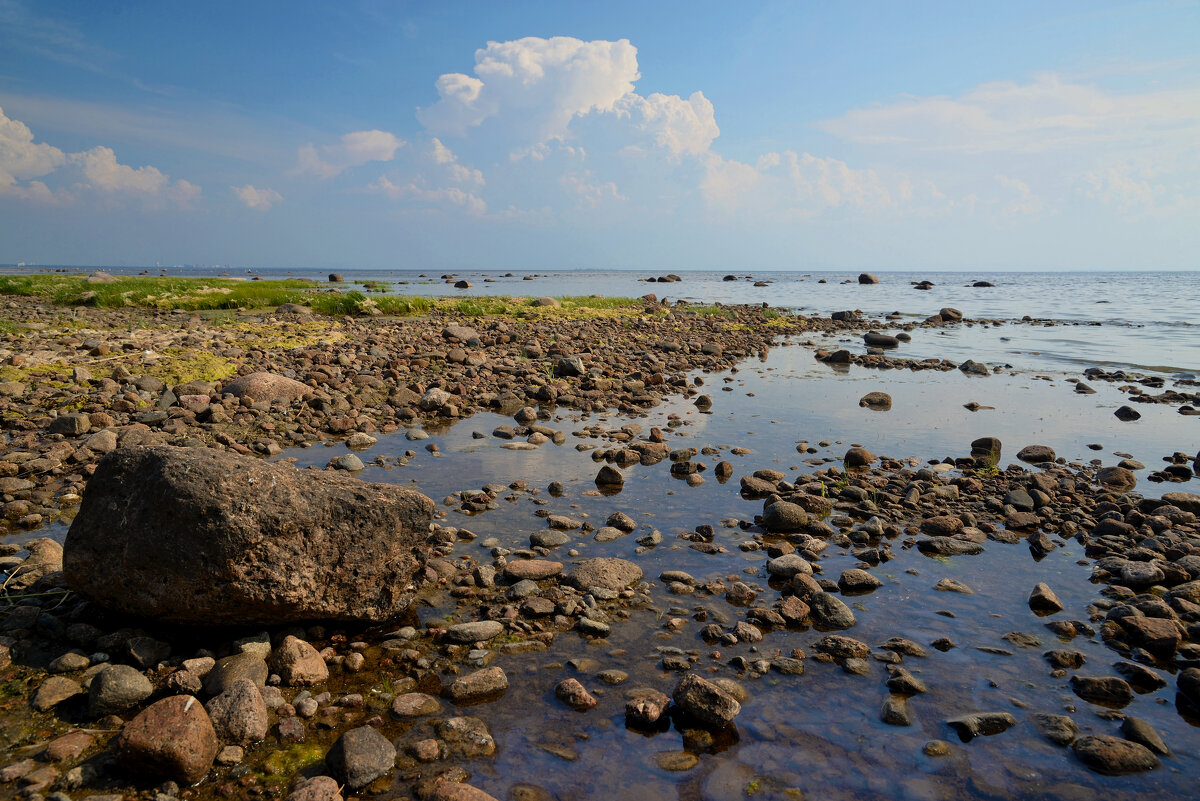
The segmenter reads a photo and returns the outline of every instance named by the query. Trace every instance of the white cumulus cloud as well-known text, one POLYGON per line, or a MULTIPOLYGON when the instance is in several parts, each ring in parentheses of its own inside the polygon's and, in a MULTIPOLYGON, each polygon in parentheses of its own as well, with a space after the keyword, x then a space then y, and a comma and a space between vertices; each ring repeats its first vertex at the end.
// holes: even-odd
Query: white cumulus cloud
POLYGON ((154 202, 165 199, 187 209, 200 198, 201 188, 187 181, 179 180, 172 183, 168 175, 153 166, 134 167, 118 162, 114 149, 104 146, 97 146, 85 151, 69 154, 54 146, 44 143, 35 143, 32 131, 21 121, 8 118, 0 108, 0 193, 17 197, 31 202, 60 205, 72 202, 83 193, 90 192, 110 197, 122 196, 154 202), (40 179, 52 177, 70 182, 70 188, 62 186, 53 189, 40 179))
POLYGON ((485 183, 483 175, 480 170, 466 167, 459 163, 457 155, 442 143, 436 136, 432 141, 433 148, 432 153, 435 164, 439 165, 448 171, 451 179, 457 183, 471 183, 481 186, 485 183))
POLYGON ((267 188, 261 189, 257 188, 252 185, 248 184, 242 187, 230 186, 231 190, 242 203, 249 208, 265 211, 284 200, 282 196, 277 190, 267 188))
POLYGON ((639 130, 646 132, 652 137, 656 144, 676 155, 683 154, 695 155, 707 151, 720 132, 716 122, 713 104, 698 90, 686 100, 677 95, 653 93, 646 97, 630 93, 618 102, 618 112, 630 116, 639 130))
POLYGON ((295 171, 299 173, 311 173, 323 178, 331 178, 352 167, 361 166, 370 162, 387 162, 393 159, 397 150, 407 143, 390 132, 379 130, 364 130, 345 134, 337 144, 317 147, 310 142, 298 149, 298 164, 295 171))
POLYGON ((619 191, 615 182, 598 182, 593 180, 590 172, 586 171, 581 174, 570 174, 563 176, 560 182, 570 195, 577 197, 579 207, 595 209, 607 201, 624 201, 629 199, 619 191))
POLYGON ((459 73, 441 75, 436 85, 440 100, 417 113, 419 119, 432 133, 461 136, 490 118, 499 118, 527 145, 565 137, 570 120, 589 113, 613 111, 621 98, 632 92, 639 77, 636 48, 627 40, 587 42, 571 37, 528 38, 505 42, 491 42, 475 53, 474 77, 459 73))

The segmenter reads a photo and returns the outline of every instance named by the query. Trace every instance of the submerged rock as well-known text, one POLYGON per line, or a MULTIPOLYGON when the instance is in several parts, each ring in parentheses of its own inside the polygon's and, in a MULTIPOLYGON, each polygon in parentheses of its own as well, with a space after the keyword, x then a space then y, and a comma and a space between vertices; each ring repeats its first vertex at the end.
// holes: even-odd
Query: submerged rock
POLYGON ((1159 765, 1159 760, 1148 748, 1140 744, 1109 735, 1090 735, 1076 740, 1073 746, 1073 750, 1077 758, 1091 769, 1106 775, 1116 775, 1151 770, 1159 765))
POLYGON ((673 701, 685 713, 710 726, 721 728, 730 724, 740 711, 740 705, 732 696, 716 685, 694 674, 688 673, 679 683, 672 694, 673 701))
POLYGON ((274 623, 312 619, 385 621, 407 608, 413 596, 411 582, 425 558, 433 501, 418 493, 388 485, 366 483, 339 473, 301 470, 207 449, 162 447, 121 448, 106 456, 98 467, 66 539, 63 562, 67 583, 83 596, 118 611, 173 622, 200 625, 274 623), (119 547, 114 547, 113 532, 121 532, 119 547))

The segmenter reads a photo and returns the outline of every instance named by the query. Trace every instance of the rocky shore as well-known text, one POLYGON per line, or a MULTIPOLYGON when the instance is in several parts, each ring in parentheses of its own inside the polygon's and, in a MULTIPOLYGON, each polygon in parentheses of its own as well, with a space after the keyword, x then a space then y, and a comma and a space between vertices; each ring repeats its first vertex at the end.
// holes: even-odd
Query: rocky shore
MULTIPOLYGON (((60 309, 9 297, 6 317, 24 322, 2 345, 0 490, 13 531, 75 516, 66 549, 47 537, 5 547, 5 609, 0 617, 2 792, 29 798, 267 797, 311 801, 363 795, 487 801, 471 774, 504 747, 483 710, 542 682, 534 697, 591 721, 614 715, 648 738, 675 727, 685 747, 655 756, 659 771, 686 772, 735 741, 757 683, 783 681, 800 689, 820 665, 878 681, 879 720, 896 728, 921 727, 923 714, 965 744, 1024 724, 1083 771, 1115 776, 1156 770, 1190 746, 1168 741, 1147 719, 1148 694, 1172 687, 1178 716, 1200 724, 1200 496, 1182 491, 1144 499, 1131 469, 1068 463, 1043 444, 1019 443, 1018 464, 1002 469, 999 439, 964 443, 962 457, 931 463, 848 448, 836 462, 783 471, 734 446, 689 446, 679 414, 649 427, 634 420, 672 397, 708 409, 707 376, 763 355, 784 335, 853 335, 882 352, 846 360, 888 367, 886 336, 856 314, 804 318, 757 306, 695 309, 647 297, 636 313, 593 317, 329 319, 294 311, 220 317, 132 310, 60 309), (857 600, 888 590, 890 565, 945 564, 1025 551, 1034 564, 1067 547, 1083 555, 1098 591, 1085 609, 1068 607, 1053 576, 1029 584, 1027 605, 1049 632, 1014 631, 992 650, 1042 649, 1045 677, 1082 702, 1078 716, 1057 708, 944 709, 927 666, 962 646, 947 637, 917 643, 880 610, 859 610, 857 600), (472 475, 480 487, 433 502, 415 492, 352 477, 364 464, 352 451, 316 471, 256 459, 337 437, 363 456, 386 434, 418 442, 442 424, 484 411, 512 419, 480 436, 517 451, 575 440, 595 477, 586 490, 472 475), (623 487, 634 465, 694 488, 709 480, 738 489, 742 512, 663 533, 634 508, 620 509, 623 487), (572 657, 573 676, 527 674, 514 666, 578 642, 612 657, 634 627, 665 642, 638 674, 572 657), (489 532, 519 512, 538 524, 519 547, 489 532), (1076 638, 1101 642, 1120 659, 1111 667, 1089 663, 1076 638), (584 414, 613 410, 627 416, 620 425, 581 421, 584 414), (865 614, 894 635, 860 639, 865 614), (618 507, 598 523, 579 506, 606 502, 618 507), (619 556, 588 556, 589 548, 626 544, 619 556), (1092 733, 1081 716, 1092 709, 1108 727, 1092 733), (551 409, 574 410, 577 424, 563 426, 551 409), (448 615, 422 624, 421 605, 448 615)), ((513 799, 554 797, 529 774, 505 782, 513 799)), ((922 746, 928 759, 949 758, 962 747, 935 736, 922 746)), ((934 589, 940 595, 973 593, 967 582, 947 576, 934 589)), ((945 308, 922 326, 962 324, 945 308)), ((942 360, 889 366, 965 369, 942 360)))

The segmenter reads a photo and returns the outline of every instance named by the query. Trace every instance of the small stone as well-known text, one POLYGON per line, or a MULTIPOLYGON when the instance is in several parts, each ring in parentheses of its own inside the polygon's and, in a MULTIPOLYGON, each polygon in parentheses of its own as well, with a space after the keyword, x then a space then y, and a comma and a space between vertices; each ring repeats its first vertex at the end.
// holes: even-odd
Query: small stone
POLYGON ((150 705, 126 725, 117 739, 116 756, 117 764, 125 770, 138 776, 164 778, 190 785, 204 777, 210 769, 218 751, 217 737, 204 706, 193 696, 178 695, 166 698, 150 705))
POLYGON ((498 621, 488 620, 479 621, 456 624, 447 629, 444 638, 450 642, 466 644, 491 640, 504 632, 505 628, 504 624, 498 621))
POLYGON ((265 738, 268 730, 268 712, 264 699, 255 684, 250 679, 241 679, 234 683, 222 693, 208 702, 207 708, 212 724, 220 740, 240 745, 248 745, 265 738))
POLYGON ((326 763, 335 777, 343 781, 350 790, 359 790, 390 771, 395 766, 396 748, 386 737, 370 726, 363 726, 348 731, 339 737, 326 756, 326 763))
POLYGON ((959 735, 965 742, 977 736, 989 736, 999 734, 1016 725, 1016 719, 1010 714, 1006 712, 981 712, 961 716, 946 721, 959 735))
POLYGON ((289 634, 272 655, 271 666, 279 675, 283 684, 287 686, 308 686, 323 683, 329 676, 327 665, 315 648, 307 642, 289 634))
POLYGON ((1105 775, 1117 775, 1150 770, 1159 765, 1159 760, 1150 750, 1143 745, 1109 735, 1090 735, 1077 739, 1073 745, 1073 750, 1077 758, 1092 770, 1105 775))
POLYGON ((1044 614, 1050 614, 1062 611, 1065 607, 1050 587, 1044 583, 1037 583, 1029 596, 1028 603, 1030 607, 1035 613, 1044 614))
POLYGON ((41 712, 47 711, 62 702, 83 693, 83 689, 77 681, 61 676, 49 676, 42 683, 32 697, 31 704, 33 708, 41 712))
POLYGON ((690 672, 680 680, 672 695, 673 702, 685 713, 708 725, 719 728, 729 725, 740 711, 740 705, 733 697, 716 685, 690 672))
POLYGON ((154 690, 148 678, 134 668, 126 665, 109 665, 93 677, 89 690, 89 714, 94 718, 123 712, 149 697, 154 690))
POLYGON ((574 678, 567 678, 558 683, 555 688, 555 696, 568 706, 577 711, 585 711, 594 707, 598 704, 597 699, 593 696, 574 678))
POLYGON ((1068 716, 1048 713, 1035 713, 1032 718, 1040 733, 1049 741, 1057 745, 1066 746, 1073 742, 1078 735, 1078 728, 1074 721, 1068 716))
POLYGON ((392 711, 395 716, 401 719, 431 715, 436 713, 440 710, 441 706, 437 699, 432 696, 422 693, 415 692, 411 693, 404 693, 395 697, 392 703, 392 711))
POLYGON ((509 686, 507 676, 501 667, 489 667, 461 677, 452 683, 449 689, 450 698, 457 704, 469 704, 497 696, 505 692, 509 686))

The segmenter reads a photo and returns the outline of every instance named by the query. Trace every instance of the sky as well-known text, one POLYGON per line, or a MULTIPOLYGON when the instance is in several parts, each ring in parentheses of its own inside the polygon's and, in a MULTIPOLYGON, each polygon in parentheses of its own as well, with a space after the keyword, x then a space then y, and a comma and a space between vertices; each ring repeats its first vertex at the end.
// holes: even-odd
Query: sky
POLYGON ((394 2, 79 2, 0 0, 0 263, 133 266, 185 264, 314 269, 551 270, 575 268, 757 270, 1111 270, 1200 269, 1200 0, 970 3, 954 2, 394 2))

